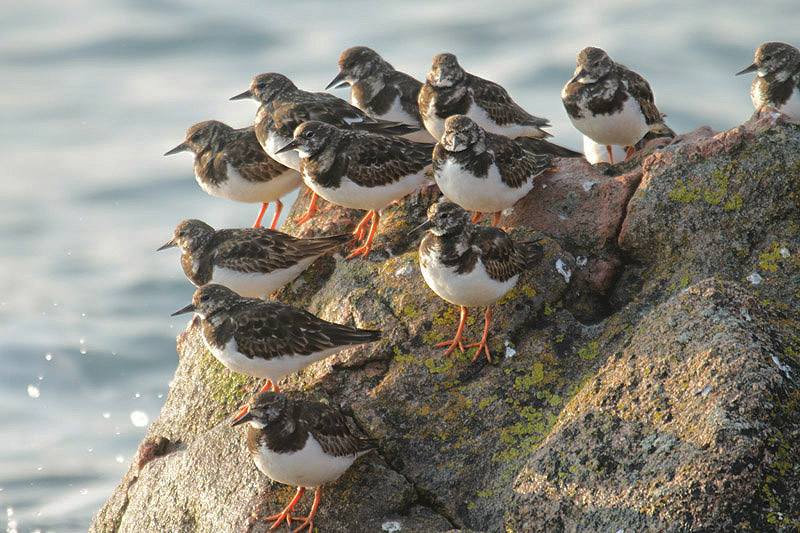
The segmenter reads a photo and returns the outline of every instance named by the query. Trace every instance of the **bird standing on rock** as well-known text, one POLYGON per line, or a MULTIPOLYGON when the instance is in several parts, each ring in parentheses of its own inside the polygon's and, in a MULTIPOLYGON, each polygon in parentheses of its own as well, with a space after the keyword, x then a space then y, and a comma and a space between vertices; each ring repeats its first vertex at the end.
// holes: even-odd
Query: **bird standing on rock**
POLYGON ((428 180, 425 174, 431 163, 432 144, 418 143, 405 139, 345 130, 320 122, 311 121, 301 125, 295 130, 293 140, 279 151, 297 150, 300 156, 302 174, 306 185, 323 198, 334 204, 349 208, 369 210, 366 216, 359 222, 354 233, 356 242, 364 239, 367 223, 372 222, 365 241, 350 253, 348 259, 360 255, 366 258, 370 252, 382 210, 391 203, 399 200, 421 188, 428 180))
POLYGON ((652 90, 649 84, 643 77, 611 59, 604 50, 594 47, 586 47, 578 54, 577 65, 573 78, 563 87, 561 95, 564 106, 571 121, 576 128, 595 142, 606 146, 611 163, 614 164, 612 145, 627 146, 626 161, 633 153, 635 144, 649 132, 664 136, 675 136, 674 132, 664 124, 662 115, 656 107, 652 90))
POLYGON ((211 120, 196 124, 188 129, 185 141, 163 155, 169 155, 188 150, 195 154, 194 167, 196 179, 201 188, 210 195, 240 202, 262 202, 262 207, 253 227, 259 227, 269 202, 276 202, 276 211, 269 229, 275 228, 282 209, 280 198, 302 185, 302 179, 297 171, 287 167, 264 153, 252 127, 235 129, 219 121, 211 120))
POLYGON ((345 349, 380 339, 381 332, 332 323, 319 318, 306 311, 283 303, 244 297, 221 285, 207 284, 197 289, 190 304, 172 314, 174 316, 192 311, 200 318, 201 335, 206 346, 221 363, 234 372, 268 379, 264 389, 272 388, 278 390, 277 381, 287 375, 300 370, 328 356, 345 349))
POLYGON ((419 245, 419 258, 422 275, 429 287, 439 296, 450 303, 460 306, 460 320, 454 339, 440 343, 436 347, 446 347, 445 356, 457 348, 463 353, 465 348, 478 347, 473 362, 483 351, 490 363, 491 357, 488 346, 488 337, 492 314, 492 305, 515 286, 521 273, 532 266, 541 257, 541 248, 533 242, 515 242, 501 228, 472 225, 468 212, 450 201, 434 204, 428 209, 427 220, 413 231, 429 230, 419 245), (480 342, 464 346, 462 334, 467 318, 467 307, 486 306, 485 325, 480 342))
POLYGON ((417 101, 422 82, 405 73, 398 71, 373 50, 364 46, 358 46, 347 49, 342 53, 338 62, 340 71, 328 85, 326 90, 334 86, 350 85, 350 103, 375 118, 416 126, 420 130, 403 136, 408 139, 420 142, 436 142, 423 126, 417 101))
MULTIPOLYGON (((455 115, 447 118, 443 136, 433 151, 433 164, 434 178, 442 193, 450 200, 464 208, 476 212, 472 222, 477 222, 483 212, 494 212, 493 226, 497 225, 502 211, 512 206, 532 190, 535 178, 552 167, 553 156, 549 154, 536 154, 525 150, 517 140, 485 131, 466 115, 455 115)), ((549 144, 543 140, 538 141, 549 144)))
POLYGON ((761 45, 756 51, 754 63, 737 73, 737 75, 753 72, 757 72, 757 76, 751 86, 751 98, 756 110, 767 105, 774 107, 796 121, 800 121, 800 50, 788 44, 779 42, 768 42, 761 45))
POLYGON ((295 496, 281 512, 265 519, 275 521, 269 531, 276 529, 284 520, 290 527, 293 520, 302 522, 295 533, 307 528, 310 533, 313 529, 315 515, 321 499, 321 485, 338 479, 356 459, 376 448, 376 441, 356 436, 352 434, 343 415, 333 408, 323 403, 291 399, 277 392, 260 392, 252 397, 235 418, 231 425, 247 424, 247 447, 258 469, 271 479, 281 483, 298 487, 295 496), (293 518, 291 512, 307 488, 315 488, 313 504, 307 518, 293 518))
POLYGON ((456 114, 467 115, 485 130, 494 133, 513 138, 520 137, 530 137, 543 138, 551 135, 540 128, 550 126, 548 119, 532 116, 511 99, 507 91, 501 85, 468 73, 461 67, 455 55, 448 53, 442 53, 433 57, 432 64, 418 98, 419 111, 426 129, 438 142, 444 132, 444 122, 448 117, 456 114))
MULTIPOLYGON (((260 104, 255 117, 255 133, 264 151, 271 157, 291 168, 300 171, 299 157, 294 152, 278 152, 282 147, 292 140, 294 129, 305 121, 314 120, 328 123, 341 128, 380 132, 387 134, 400 134, 415 131, 414 127, 376 119, 345 101, 331 94, 319 92, 310 92, 299 89, 290 79, 280 73, 266 73, 255 76, 252 80, 249 89, 230 98, 232 100, 250 98, 254 99, 260 104)), ((313 193, 306 214, 296 221, 300 225, 310 219, 316 210, 316 193, 313 193)))
POLYGON ((181 251, 181 265, 189 281, 197 287, 210 283, 222 284, 242 296, 263 298, 295 279, 320 256, 337 248, 349 240, 349 235, 302 239, 274 230, 263 228, 214 229, 203 221, 191 219, 182 221, 175 229, 173 238, 158 249, 158 251, 177 246, 181 251))

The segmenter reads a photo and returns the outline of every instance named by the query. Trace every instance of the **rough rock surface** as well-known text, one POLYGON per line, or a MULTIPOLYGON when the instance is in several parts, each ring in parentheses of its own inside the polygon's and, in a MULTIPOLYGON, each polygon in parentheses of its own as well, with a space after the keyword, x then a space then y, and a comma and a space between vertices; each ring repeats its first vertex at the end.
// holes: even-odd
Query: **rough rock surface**
MULTIPOLYGON (((351 415, 360 432, 380 440, 379 450, 359 460, 341 479, 326 488, 316 523, 321 532, 371 531, 796 531, 800 524, 800 268, 800 129, 766 108, 744 125, 716 135, 705 127, 666 143, 653 141, 629 162, 612 167, 565 160, 500 222, 519 240, 544 235, 542 260, 495 309, 491 364, 470 354, 446 358, 432 345, 453 335, 459 312, 435 296, 422 281, 417 261, 417 237, 409 234, 436 196, 430 189, 386 210, 369 260, 320 259, 300 280, 274 296, 328 319, 384 330, 382 342, 342 352, 281 383, 286 392, 332 403, 351 415)), ((255 533, 268 528, 262 518, 281 510, 294 488, 268 483, 246 454, 243 430, 229 427, 232 413, 261 383, 229 372, 205 350, 193 326, 178 338, 180 360, 170 395, 131 468, 93 522, 92 531, 242 531, 258 506, 255 533)), ((361 213, 329 206, 307 227, 285 226, 293 234, 331 233, 351 228, 361 213)), ((483 326, 482 310, 472 310, 466 340, 478 340, 483 326)), ((306 200, 300 197, 292 216, 303 211, 306 200)), ((303 514, 311 503, 307 495, 300 504, 303 514)))

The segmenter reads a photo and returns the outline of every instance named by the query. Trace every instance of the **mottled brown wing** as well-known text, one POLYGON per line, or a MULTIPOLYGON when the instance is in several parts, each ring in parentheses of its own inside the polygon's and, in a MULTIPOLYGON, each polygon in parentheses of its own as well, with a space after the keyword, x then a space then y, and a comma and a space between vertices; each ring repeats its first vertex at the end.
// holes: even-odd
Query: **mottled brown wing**
POLYGON ((347 424, 346 417, 333 408, 321 403, 315 402, 301 401, 299 418, 306 423, 310 432, 319 443, 325 453, 338 457, 359 455, 376 448, 376 442, 372 439, 361 438, 352 434, 347 424))
POLYGON ((472 91, 474 102, 485 110, 489 117, 499 125, 514 123, 539 127, 550 126, 549 120, 531 115, 514 102, 504 88, 493 82, 469 74, 469 86, 472 91))
POLYGON ((253 127, 237 130, 239 134, 214 161, 220 172, 222 170, 221 166, 229 163, 238 171, 243 178, 251 182, 266 182, 290 170, 286 167, 268 156, 259 143, 253 127))
POLYGON ((517 142, 504 136, 487 133, 486 137, 487 149, 494 153, 495 162, 500 172, 502 181, 512 188, 518 188, 551 167, 552 161, 552 156, 535 154, 524 150, 517 142))
POLYGON ((640 106, 644 115, 648 125, 656 123, 662 122, 662 116, 659 112, 654 102, 654 95, 648 82, 640 75, 618 64, 621 72, 621 79, 627 88, 629 93, 636 99, 640 106))
POLYGON ((235 328, 234 335, 239 351, 249 358, 255 357, 269 359, 285 355, 309 355, 331 348, 358 344, 379 340, 380 331, 358 329, 353 327, 327 322, 303 310, 277 302, 253 302, 249 298, 247 305, 235 310, 234 317, 235 328))
POLYGON ((345 171, 348 178, 358 184, 366 186, 374 186, 387 185, 398 181, 406 176, 420 172, 431 164, 433 144, 415 142, 400 138, 358 133, 350 133, 343 137, 340 155, 347 158, 347 167, 345 171))
POLYGON ((218 230, 215 235, 213 264, 217 267, 227 268, 249 273, 267 273, 291 267, 304 259, 320 255, 336 248, 349 240, 351 235, 342 235, 312 239, 298 239, 284 233, 264 228, 248 228, 244 229, 218 230))
POLYGON ((522 272, 528 264, 528 253, 519 246, 500 228, 477 226, 473 236, 471 245, 479 250, 480 257, 490 277, 497 281, 503 282, 522 272))

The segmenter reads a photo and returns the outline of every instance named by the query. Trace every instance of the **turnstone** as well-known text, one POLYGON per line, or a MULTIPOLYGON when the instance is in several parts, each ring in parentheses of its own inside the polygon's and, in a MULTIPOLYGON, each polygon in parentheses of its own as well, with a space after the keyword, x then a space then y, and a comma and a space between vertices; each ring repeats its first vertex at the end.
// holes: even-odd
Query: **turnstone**
POLYGON ((163 155, 169 155, 188 150, 195 154, 194 169, 196 179, 201 188, 210 195, 240 202, 262 202, 262 207, 253 227, 259 227, 269 202, 276 202, 276 210, 270 228, 274 230, 282 209, 280 198, 300 186, 303 182, 299 174, 265 154, 258 141, 253 127, 235 129, 214 119, 193 125, 188 129, 185 141, 163 155))
POLYGON ((444 129, 444 122, 447 117, 457 114, 467 115, 487 131, 513 138, 521 136, 543 138, 551 135, 540 128, 550 126, 548 119, 531 115, 514 102, 504 88, 493 82, 468 73, 459 64, 455 55, 448 53, 442 53, 433 57, 432 65, 418 98, 419 111, 426 129, 437 140, 441 139, 444 129))
POLYGON ((417 100, 422 83, 408 74, 398 71, 373 50, 364 46, 357 46, 345 50, 341 55, 338 62, 340 71, 328 85, 325 90, 335 87, 350 86, 350 103, 375 118, 407 124, 417 127, 418 131, 404 136, 417 142, 436 142, 425 129, 420 116, 417 100))
MULTIPOLYGON (((260 105, 255 118, 255 132, 264 151, 270 156, 287 166, 296 170, 300 170, 299 158, 295 152, 277 152, 281 148, 291 141, 294 129, 302 123, 309 120, 316 120, 332 124, 339 127, 394 134, 408 133, 416 129, 411 126, 375 119, 343 100, 328 93, 314 93, 301 90, 287 77, 278 73, 265 73, 254 77, 248 90, 231 97, 231 100, 250 98, 255 99, 260 105)), ((300 225, 310 219, 316 209, 316 193, 314 193, 306 213, 296 221, 300 225)))
POLYGON ((478 347, 473 362, 483 350, 491 363, 491 358, 487 343, 492 314, 492 304, 504 296, 516 283, 520 274, 539 258, 541 251, 533 242, 515 242, 500 228, 473 225, 467 212, 452 201, 433 204, 427 211, 427 221, 413 231, 429 229, 419 246, 419 260, 423 277, 431 289, 443 299, 460 307, 460 320, 454 339, 436 345, 436 347, 448 346, 445 355, 449 355, 457 346, 463 354, 465 350, 462 335, 468 312, 467 307, 486 306, 484 331, 480 343, 468 344, 465 348, 478 347))
POLYGON ((281 483, 298 487, 295 496, 281 512, 265 519, 275 521, 269 531, 276 529, 284 520, 290 527, 292 520, 303 522, 295 533, 307 527, 309 532, 313 530, 314 518, 320 502, 322 485, 338 479, 359 457, 377 448, 375 440, 356 436, 351 433, 345 417, 337 410, 323 403, 291 399, 277 392, 260 392, 253 396, 234 419, 232 426, 247 423, 247 447, 258 469, 269 478, 281 483), (309 515, 304 518, 293 518, 291 512, 306 490, 315 487, 314 499, 309 515))
POLYGON ((774 107, 794 120, 800 120, 800 50, 788 44, 779 42, 768 42, 761 45, 756 51, 754 63, 737 73, 737 75, 753 72, 757 72, 757 76, 753 82, 750 93, 756 110, 766 105, 774 107))
POLYGON ((614 163, 612 145, 627 146, 626 159, 633 154, 635 144, 650 131, 661 136, 674 136, 674 132, 664 124, 662 114, 658 111, 650 85, 643 77, 611 59, 601 48, 586 47, 577 56, 577 67, 573 77, 562 89, 561 98, 570 120, 576 128, 595 142, 606 146, 610 161, 614 163))
POLYGON ((301 171, 306 185, 323 198, 334 204, 350 208, 370 210, 358 224, 354 233, 356 242, 364 238, 366 223, 372 222, 365 242, 352 251, 348 258, 369 254, 380 217, 380 212, 391 203, 401 199, 419 189, 427 182, 426 171, 431 164, 432 145, 414 142, 406 139, 345 130, 321 122, 311 121, 298 126, 294 133, 294 139, 280 151, 296 149, 300 155, 301 171))
POLYGON ((444 132, 440 141, 435 147, 433 153, 433 171, 435 181, 445 196, 462 207, 476 212, 472 222, 477 222, 483 212, 494 212, 493 225, 497 226, 502 210, 510 207, 532 190, 535 178, 552 167, 552 154, 536 154, 526 150, 514 139, 486 132, 466 115, 453 115, 446 119, 444 132))
POLYGON ((289 374, 300 370, 334 353, 350 347, 379 340, 381 331, 362 329, 328 322, 300 309, 283 303, 240 296, 230 289, 219 284, 207 284, 197 289, 190 304, 172 314, 174 316, 192 311, 200 318, 202 337, 206 346, 215 357, 230 370, 247 375, 267 378, 264 390, 272 387, 278 391, 277 381, 289 374))
POLYGON ((242 296, 263 298, 293 280, 323 254, 334 250, 349 240, 349 235, 304 239, 297 238, 279 231, 262 228, 223 229, 216 230, 201 220, 192 219, 182 221, 175 229, 173 238, 158 249, 158 251, 177 246, 181 251, 181 264, 189 281, 198 287, 210 283, 224 285, 242 296))

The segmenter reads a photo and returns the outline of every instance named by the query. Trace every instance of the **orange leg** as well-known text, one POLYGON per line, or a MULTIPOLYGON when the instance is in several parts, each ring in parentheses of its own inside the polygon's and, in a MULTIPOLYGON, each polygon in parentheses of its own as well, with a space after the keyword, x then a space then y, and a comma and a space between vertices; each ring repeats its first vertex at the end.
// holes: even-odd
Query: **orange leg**
POLYGON ((265 520, 273 520, 275 521, 269 531, 273 531, 280 526, 281 522, 285 520, 290 527, 291 525, 291 511, 301 498, 305 491, 305 487, 298 487, 296 494, 294 497, 281 513, 265 518, 265 520))
POLYGON ((483 335, 480 342, 467 345, 466 348, 479 347, 473 359, 474 362, 483 350, 484 351, 490 364, 491 362, 491 358, 487 344, 490 325, 493 312, 492 307, 488 307, 485 314, 485 325, 483 335))
POLYGON ((267 380, 263 388, 262 388, 260 392, 264 392, 269 390, 271 389, 275 392, 280 392, 280 390, 276 383, 272 382, 269 378, 267 380))
POLYGON ((280 200, 276 200, 276 210, 272 221, 270 227, 270 229, 274 230, 278 221, 280 214, 282 210, 283 206, 282 202, 280 200))
POLYGON ((472 223, 474 224, 478 222, 481 218, 482 214, 482 212, 480 212, 476 211, 475 214, 472 219, 472 223))
POLYGON ((305 187, 305 189, 303 195, 307 197, 312 195, 314 194, 312 189, 308 187, 305 187))
POLYGON ((610 160, 610 164, 614 165, 613 149, 611 145, 606 145, 606 149, 608 153, 610 160))
POLYGON ((628 146, 626 149, 626 154, 625 161, 627 161, 635 152, 635 147, 633 146, 628 146))
POLYGON ((305 214, 294 221, 297 225, 301 225, 310 220, 318 209, 316 206, 318 195, 312 192, 312 196, 307 210, 305 214))
POLYGON ((262 205, 261 209, 258 216, 253 225, 253 229, 261 226, 261 222, 269 204, 268 202, 263 202, 262 205))
POLYGON ((373 214, 372 219, 372 224, 366 239, 366 242, 360 246, 356 248, 348 255, 347 259, 351 259, 361 254, 363 258, 367 257, 371 250, 372 244, 380 218, 379 213, 372 211, 373 214))
POLYGON ((293 518, 293 520, 303 521, 299 528, 295 529, 293 533, 297 533, 304 529, 304 528, 308 527, 309 533, 313 531, 313 526, 314 522, 313 520, 320 502, 321 496, 321 489, 319 486, 315 491, 314 496, 314 500, 310 512, 308 516, 304 518, 293 518))
POLYGON ((361 220, 356 227, 353 233, 354 237, 350 242, 349 240, 348 246, 354 245, 363 239, 366 232, 366 225, 372 218, 375 213, 371 209, 361 220))
POLYGON ((468 311, 466 307, 462 306, 460 308, 460 320, 456 334, 452 341, 447 341, 439 343, 434 346, 438 348, 448 346, 448 348, 445 352, 445 356, 450 355, 457 346, 462 354, 464 353, 463 338, 462 334, 466 322, 468 311))
POLYGON ((494 213, 494 216, 492 224, 493 226, 497 226, 502 214, 502 211, 498 211, 494 213))

